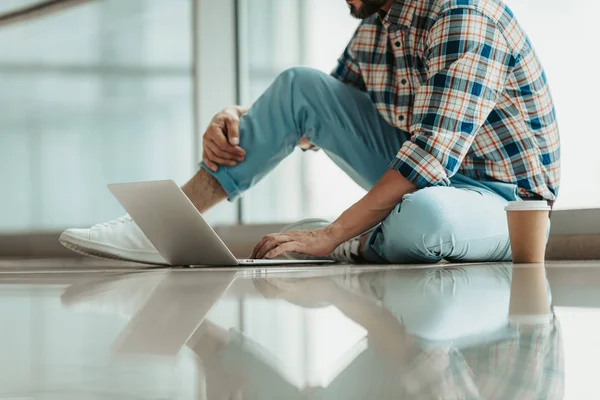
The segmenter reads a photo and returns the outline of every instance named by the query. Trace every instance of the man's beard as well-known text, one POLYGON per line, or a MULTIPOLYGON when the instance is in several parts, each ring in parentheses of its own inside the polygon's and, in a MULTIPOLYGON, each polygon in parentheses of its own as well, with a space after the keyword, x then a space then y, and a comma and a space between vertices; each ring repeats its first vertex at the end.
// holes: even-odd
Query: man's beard
POLYGON ((379 11, 387 2, 387 0, 362 0, 362 5, 358 10, 353 4, 349 4, 350 8, 350 12, 352 16, 358 19, 365 19, 373 15, 379 11))

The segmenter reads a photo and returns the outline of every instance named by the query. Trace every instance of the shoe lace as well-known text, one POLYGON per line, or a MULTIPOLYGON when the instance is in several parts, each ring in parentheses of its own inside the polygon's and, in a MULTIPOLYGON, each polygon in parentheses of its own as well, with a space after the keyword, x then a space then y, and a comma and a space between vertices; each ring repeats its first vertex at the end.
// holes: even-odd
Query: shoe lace
POLYGON ((353 239, 339 245, 330 255, 330 257, 337 261, 351 263, 357 259, 358 255, 358 251, 360 244, 359 239, 353 239))
POLYGON ((126 215, 116 219, 100 224, 102 227, 109 228, 109 227, 127 223, 132 222, 132 218, 128 215, 126 215))

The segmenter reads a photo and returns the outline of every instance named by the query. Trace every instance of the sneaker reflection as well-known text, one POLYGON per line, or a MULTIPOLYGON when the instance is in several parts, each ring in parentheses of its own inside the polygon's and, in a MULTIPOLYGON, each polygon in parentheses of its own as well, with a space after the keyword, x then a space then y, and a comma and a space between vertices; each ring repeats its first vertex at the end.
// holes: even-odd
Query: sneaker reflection
MULTIPOLYGON (((564 366, 560 328, 557 319, 545 324, 509 326, 511 265, 414 270, 366 271, 330 277, 301 279, 257 278, 252 284, 264 298, 286 301, 303 308, 335 307, 348 318, 364 328, 368 334, 349 350, 329 384, 323 387, 300 387, 292 382, 277 356, 242 332, 224 329, 205 318, 186 345, 197 355, 204 385, 202 399, 377 399, 416 398, 420 399, 459 398, 495 399, 564 398, 564 366)), ((79 303, 64 295, 69 304, 79 303)), ((176 296, 164 301, 177 301, 176 296)), ((139 293, 132 298, 142 298, 139 293)))

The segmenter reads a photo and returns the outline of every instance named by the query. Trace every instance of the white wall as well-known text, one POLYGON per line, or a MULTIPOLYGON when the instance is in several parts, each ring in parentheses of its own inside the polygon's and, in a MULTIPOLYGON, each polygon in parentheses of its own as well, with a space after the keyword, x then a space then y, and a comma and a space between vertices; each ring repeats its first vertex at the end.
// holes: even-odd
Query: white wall
POLYGON ((595 1, 566 2, 559 0, 506 0, 529 35, 538 54, 546 70, 555 101, 561 133, 562 157, 563 164, 562 184, 556 208, 600 208, 600 187, 597 183, 600 169, 600 158, 598 154, 600 147, 600 130, 597 123, 598 109, 600 102, 597 95, 600 91, 600 80, 595 77, 596 72, 595 68, 600 62, 600 54, 597 50, 598 29, 597 16, 600 12, 600 3, 595 1))

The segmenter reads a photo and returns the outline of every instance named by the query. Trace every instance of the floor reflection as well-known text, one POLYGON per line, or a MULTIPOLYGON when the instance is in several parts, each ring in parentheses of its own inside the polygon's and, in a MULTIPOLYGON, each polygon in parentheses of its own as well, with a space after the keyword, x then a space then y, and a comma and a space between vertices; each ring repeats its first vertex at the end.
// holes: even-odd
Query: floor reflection
POLYGON ((306 399, 427 398, 561 399, 564 394, 564 361, 559 323, 555 318, 525 320, 514 316, 545 314, 551 309, 544 267, 502 265, 435 268, 416 270, 345 270, 315 278, 295 277, 291 274, 259 274, 253 279, 246 279, 253 274, 229 272, 205 274, 177 271, 162 271, 131 275, 69 287, 62 294, 64 306, 95 312, 119 313, 130 321, 113 341, 113 350, 117 355, 134 354, 138 363, 150 356, 175 356, 186 343, 197 363, 197 398, 218 399, 306 399), (245 316, 253 321, 244 321, 244 304, 263 303, 245 316), (283 325, 296 323, 292 316, 301 315, 299 329, 278 329, 283 325), (330 365, 327 371, 310 371, 328 360, 330 365), (224 314, 236 314, 231 323, 222 323, 224 314), (333 349, 336 341, 345 343, 337 353, 333 349), (284 314, 277 311, 276 305, 286 305, 284 314), (232 304, 238 306, 237 313, 232 313, 232 304))

